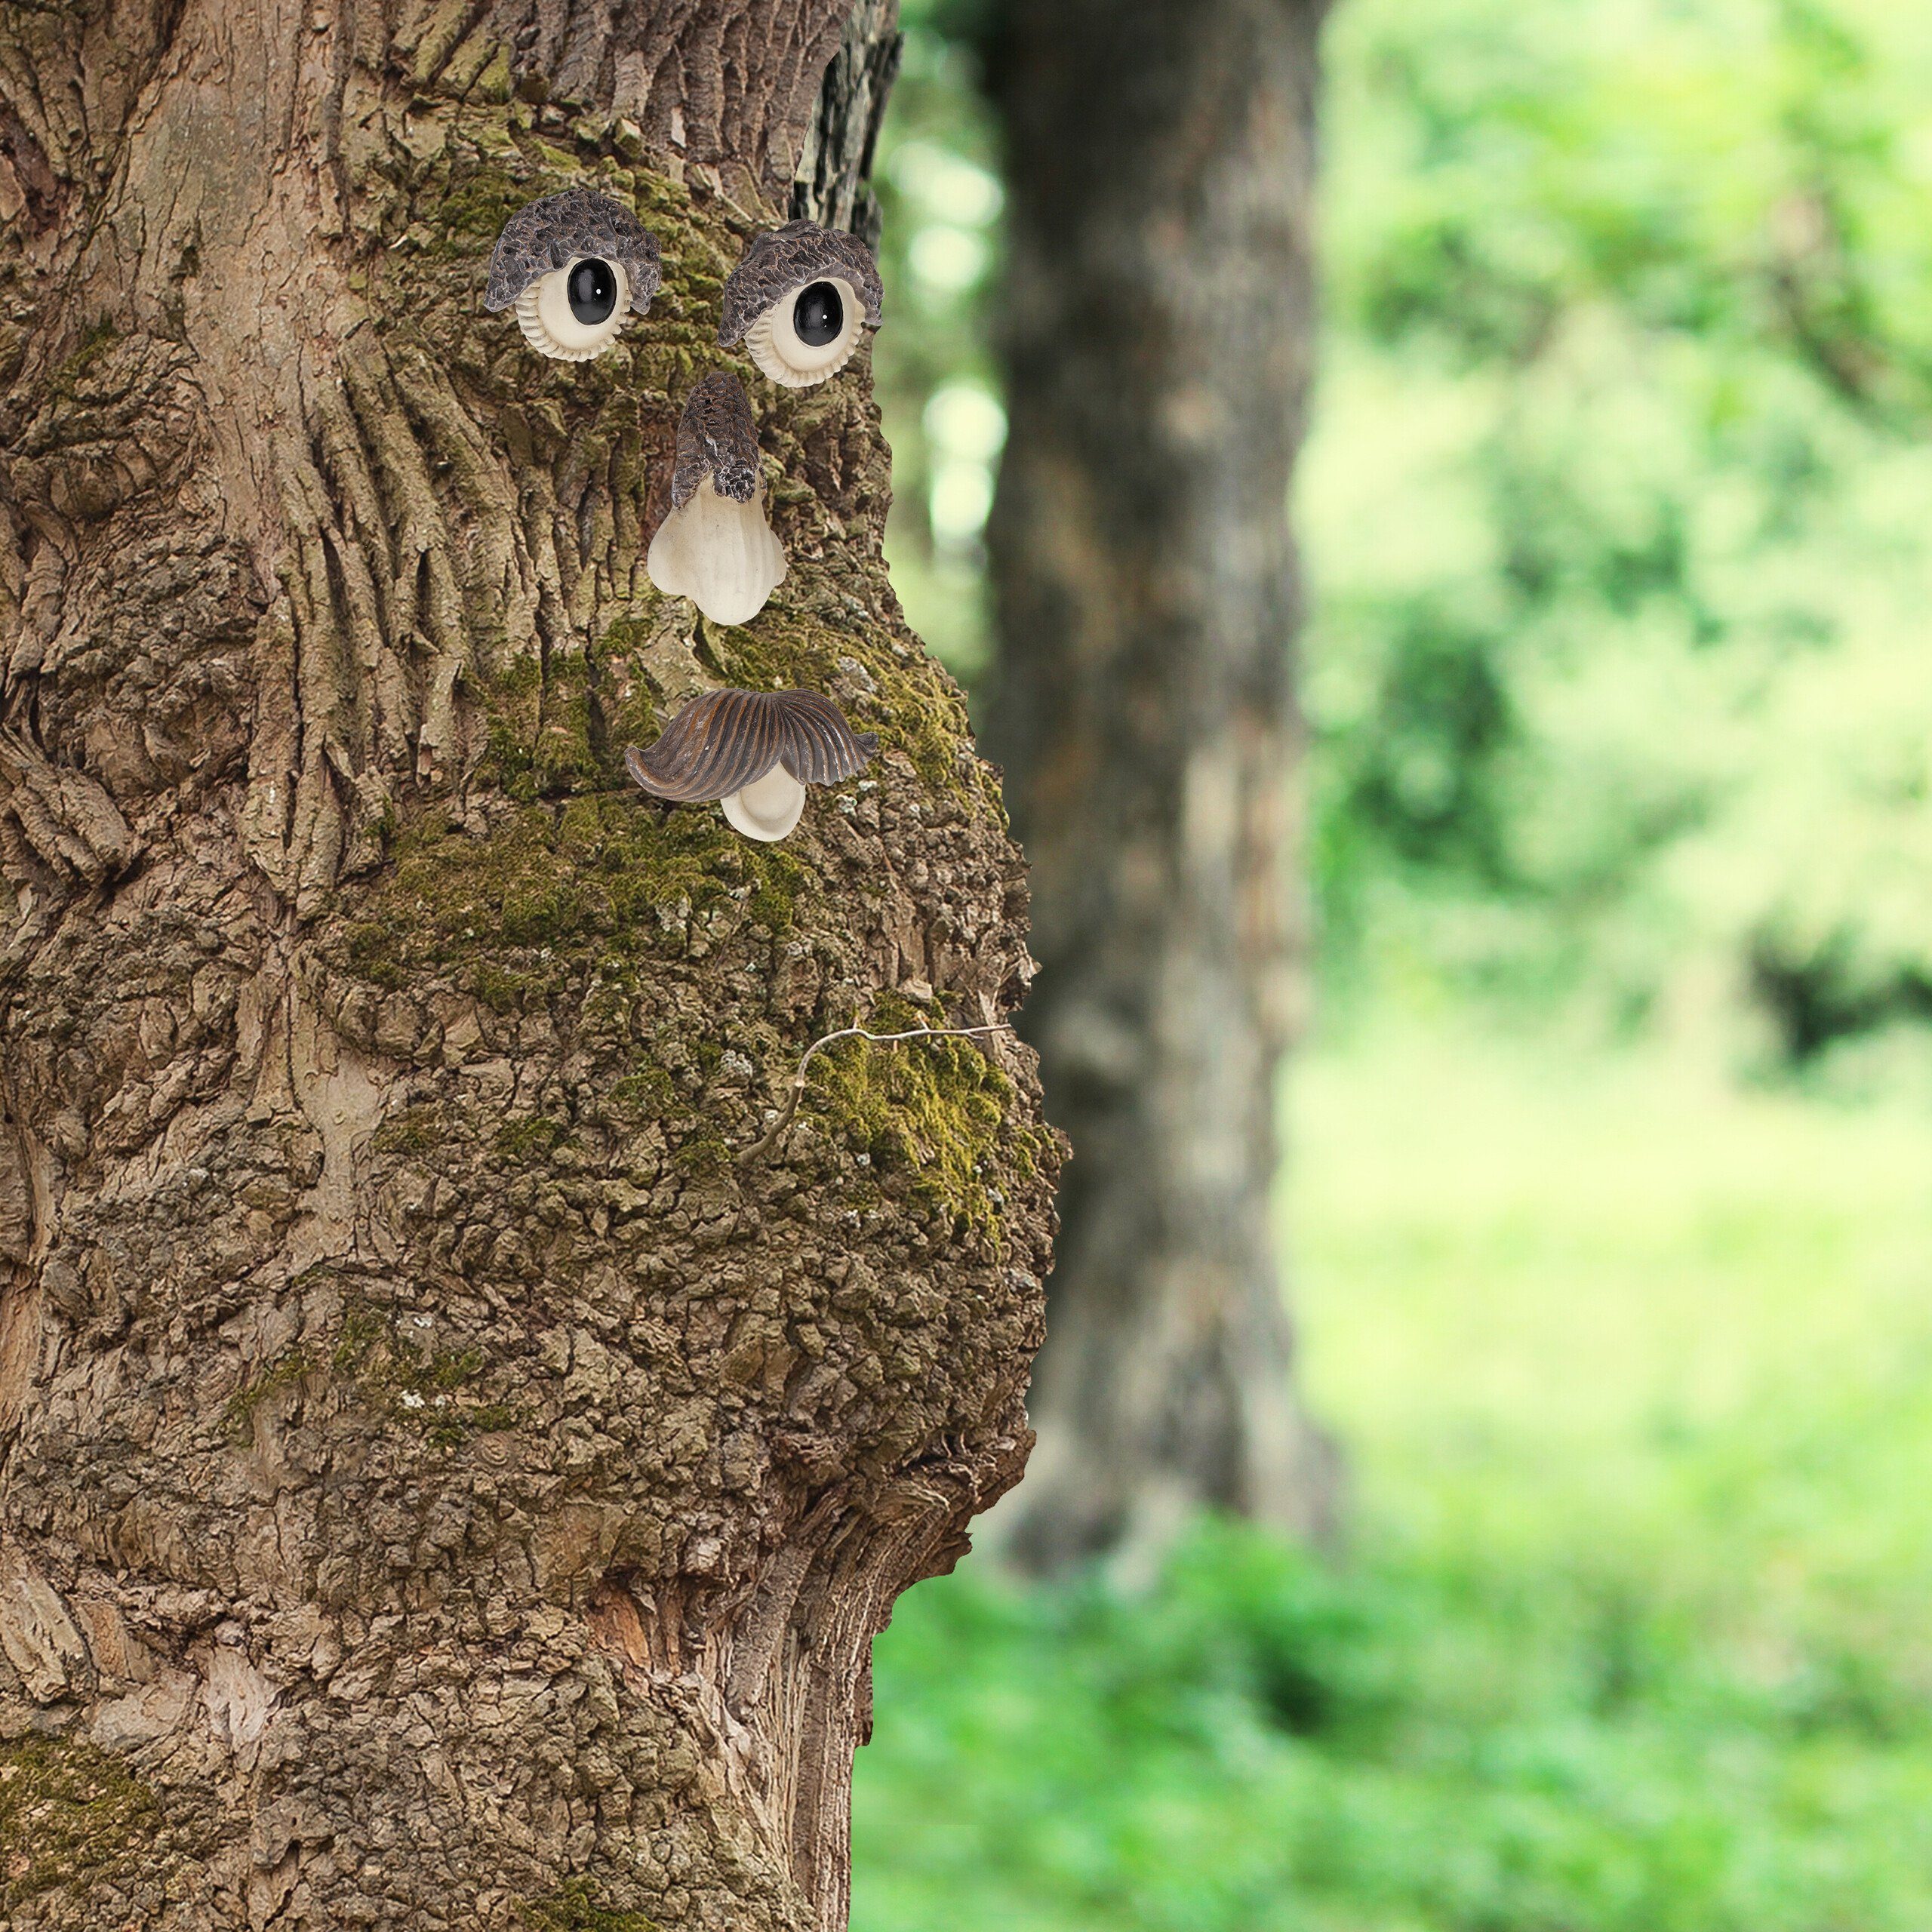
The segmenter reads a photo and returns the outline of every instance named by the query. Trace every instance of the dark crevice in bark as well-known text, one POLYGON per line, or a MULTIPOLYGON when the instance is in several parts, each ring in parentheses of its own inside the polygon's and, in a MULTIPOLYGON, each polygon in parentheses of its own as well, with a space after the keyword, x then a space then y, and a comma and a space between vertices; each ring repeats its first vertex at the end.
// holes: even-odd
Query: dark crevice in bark
POLYGON ((43 149, 31 135, 16 112, 0 106, 0 156, 11 166, 23 196, 27 232, 35 237, 60 224, 66 198, 43 149))
POLYGON ((869 186, 879 131, 903 54, 903 36, 897 29, 898 0, 857 0, 839 48, 826 70, 816 118, 808 135, 791 192, 791 217, 811 219, 826 227, 854 232, 875 248, 880 238, 882 212, 869 186))

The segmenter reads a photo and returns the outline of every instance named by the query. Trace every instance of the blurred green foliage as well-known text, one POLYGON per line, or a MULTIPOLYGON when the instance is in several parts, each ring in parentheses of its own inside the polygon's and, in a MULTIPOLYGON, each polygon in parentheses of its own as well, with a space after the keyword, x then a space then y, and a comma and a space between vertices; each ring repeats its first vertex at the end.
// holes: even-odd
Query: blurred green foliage
POLYGON ((885 217, 880 263, 889 294, 888 323, 876 340, 875 385, 894 458, 894 504, 886 543, 894 583, 913 623, 930 648, 969 685, 985 674, 989 652, 983 533, 1005 426, 988 325, 1003 199, 993 129, 977 88, 970 44, 955 16, 943 31, 934 0, 911 0, 903 10, 907 44, 878 154, 875 180, 885 217))
MULTIPOLYGON (((1296 507, 1314 594, 1304 669, 1325 1040, 1300 1068, 1287 1204, 1309 1395, 1345 1444, 1353 1475, 1349 1547, 1317 1559, 1228 1527, 1204 1529, 1150 1594, 1017 1588, 980 1565, 912 1593, 877 1648, 877 1738, 858 1763, 855 1932, 1924 1932, 1932 1905, 1932 9, 1872 0, 1340 0, 1328 34, 1323 371, 1296 507), (1806 1069, 1802 1084, 1738 1085, 1738 1066, 1806 1069)), ((900 490, 888 547, 914 623, 970 682, 989 674, 978 526, 997 450, 997 151, 972 83, 969 0, 908 0, 908 69, 881 150, 891 308, 877 360, 900 490)))
MULTIPOLYGON (((1484 996, 1694 1038, 1746 1064, 1820 1063, 1841 1084, 1904 1066, 1932 1093, 1932 11, 1884 0, 1343 0, 1330 27, 1321 233, 1327 312, 1313 428, 1296 505, 1314 595, 1303 685, 1312 726, 1310 857, 1329 1016, 1484 996)), ((1002 427, 986 337, 996 318, 997 148, 973 85, 970 5, 911 0, 907 70, 883 149, 894 316, 878 358, 900 481, 890 550, 913 620, 971 683, 988 665, 979 531, 1002 427)))
POLYGON ((1932 1495, 1915 1473, 1932 1466, 1932 1120, 1901 1106, 1847 1111, 1725 1083, 1659 1054, 1568 1055, 1433 1029, 1316 1057, 1300 1081, 1291 1214, 1310 1397, 1350 1445, 1357 1490, 1350 1548, 1324 1561, 1228 1527, 1204 1530, 1149 1595, 1119 1595, 1102 1583, 1022 1590, 979 1567, 912 1592, 876 1647, 875 1740, 858 1758, 854 1932, 1922 1932, 1932 1913, 1932 1495))
POLYGON ((1932 1014, 1932 765, 1927 620, 1932 593, 1932 12, 1869 0, 1623 0, 1589 7, 1479 0, 1352 0, 1329 35, 1328 164, 1322 232, 1330 312, 1321 391, 1297 504, 1315 593, 1305 693, 1315 731, 1314 861, 1333 998, 1471 992, 1586 1000, 1609 1020, 1712 1033, 1758 1058, 1806 1059, 1842 1038, 1932 1014))

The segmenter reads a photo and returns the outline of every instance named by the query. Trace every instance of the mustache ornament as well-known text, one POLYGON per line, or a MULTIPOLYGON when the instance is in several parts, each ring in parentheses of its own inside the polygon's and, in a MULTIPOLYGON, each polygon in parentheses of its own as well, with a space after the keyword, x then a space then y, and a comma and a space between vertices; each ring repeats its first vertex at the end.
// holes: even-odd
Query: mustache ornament
POLYGON ((768 692, 726 688, 703 694, 683 706, 649 750, 628 749, 624 762, 632 780, 648 793, 677 803, 719 802, 728 823, 746 838, 770 843, 781 840, 795 828, 803 812, 808 785, 835 783, 862 771, 878 751, 876 734, 854 734, 837 706, 818 694, 798 690, 768 692))

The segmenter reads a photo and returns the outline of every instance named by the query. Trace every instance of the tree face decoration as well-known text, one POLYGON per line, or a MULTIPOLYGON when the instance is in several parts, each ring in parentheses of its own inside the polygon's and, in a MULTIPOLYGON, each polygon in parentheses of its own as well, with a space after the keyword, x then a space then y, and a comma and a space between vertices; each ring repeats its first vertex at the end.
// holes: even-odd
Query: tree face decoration
POLYGON ((538 201, 518 211, 506 224, 491 257, 485 305, 492 312, 514 304, 519 326, 533 349, 556 360, 584 361, 601 354, 611 345, 632 314, 645 315, 662 279, 658 244, 629 211, 612 199, 587 189, 572 189, 538 201))
POLYGON ((877 328, 882 319, 882 288, 872 254, 857 238, 800 220, 753 238, 725 286, 718 342, 728 348, 742 342, 760 370, 772 380, 787 387, 804 388, 827 380, 851 361, 867 327, 877 328))
POLYGON ((0 4, 0 1927, 144 1932, 537 1925, 829 1932, 846 1921, 850 1764, 869 1721, 870 1643, 900 1592, 955 1561, 970 1521, 1019 1476, 1059 1155, 1021 1045, 923 1047, 876 1118, 817 1107, 758 1154, 772 1088, 829 1030, 898 1031, 900 998, 990 1030, 1026 985, 1024 872, 953 688, 902 622, 880 552, 886 493, 860 355, 823 396, 713 388, 683 451, 721 517, 765 494, 807 595, 728 635, 643 581, 643 551, 671 501, 679 411, 710 365, 764 382, 715 342, 722 281, 751 233, 785 221, 810 141, 809 212, 853 206, 894 39, 884 0, 597 0, 302 10, 225 1, 96 9, 0 4), (696 695, 740 677, 760 688, 706 784, 754 837, 798 820, 787 854, 632 787, 622 761, 696 695), (917 756, 878 755, 797 686, 850 703, 917 756))
POLYGON ((672 506, 652 540, 645 560, 651 580, 661 592, 688 597, 715 623, 746 623, 761 610, 786 571, 786 558, 764 515, 756 431, 749 400, 736 377, 717 371, 696 384, 679 423, 672 488, 672 506))
POLYGON ((636 784, 654 795, 678 803, 721 802, 725 819, 745 837, 768 843, 781 840, 795 829, 803 811, 808 784, 835 783, 862 771, 878 749, 875 733, 854 734, 838 707, 822 696, 802 689, 767 693, 729 688, 704 694, 685 706, 648 752, 632 748, 626 752, 626 768, 636 784))

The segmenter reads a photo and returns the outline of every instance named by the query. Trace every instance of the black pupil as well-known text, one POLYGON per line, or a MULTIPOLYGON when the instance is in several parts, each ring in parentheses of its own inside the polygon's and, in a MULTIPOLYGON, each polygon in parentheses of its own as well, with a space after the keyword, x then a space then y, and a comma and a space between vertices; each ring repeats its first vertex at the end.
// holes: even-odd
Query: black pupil
POLYGON ((821 281, 810 285, 800 294, 795 305, 794 327, 800 341, 814 348, 827 346, 839 336, 844 325, 843 305, 837 288, 830 282, 821 281))
POLYGON ((617 280, 611 264, 600 259, 591 258, 578 262, 569 272, 567 290, 569 306, 574 317, 580 322, 592 325, 608 319, 616 306, 617 280))

